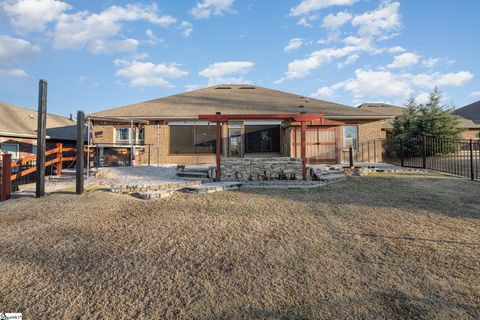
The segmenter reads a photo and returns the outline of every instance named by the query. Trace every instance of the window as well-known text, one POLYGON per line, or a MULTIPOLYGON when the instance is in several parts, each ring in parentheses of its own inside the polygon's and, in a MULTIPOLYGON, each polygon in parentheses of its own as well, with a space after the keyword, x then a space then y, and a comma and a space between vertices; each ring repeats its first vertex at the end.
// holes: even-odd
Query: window
POLYGON ((12 154, 12 159, 17 160, 15 159, 19 159, 19 145, 17 144, 12 144, 2 143, 1 146, 1 150, 3 154, 12 154))
POLYGON ((145 134, 144 128, 132 128, 120 128, 116 128, 116 132, 115 137, 117 145, 118 144, 144 144, 145 134), (136 137, 135 136, 136 132, 138 132, 138 141, 136 141, 136 137), (129 139, 129 135, 131 136, 131 140, 129 139))
POLYGON ((37 145, 32 145, 32 149, 31 153, 34 155, 38 154, 37 153, 37 145))
POLYGON ((140 128, 139 130, 138 128, 138 142, 136 143, 143 145, 145 140, 145 132, 144 128, 140 128))
POLYGON ((246 125, 245 128, 245 152, 250 153, 275 152, 280 152, 280 126, 276 125, 246 125))
POLYGON ((131 128, 116 128, 116 136, 115 134, 117 144, 129 144, 130 142, 129 135, 133 138, 131 135, 131 128))
POLYGON ((170 125, 170 154, 177 154, 200 153, 216 153, 216 127, 209 125, 170 125))
POLYGON ((357 147, 357 140, 358 136, 357 127, 355 126, 347 126, 343 127, 343 135, 344 147, 348 147, 351 145, 355 150, 357 147))

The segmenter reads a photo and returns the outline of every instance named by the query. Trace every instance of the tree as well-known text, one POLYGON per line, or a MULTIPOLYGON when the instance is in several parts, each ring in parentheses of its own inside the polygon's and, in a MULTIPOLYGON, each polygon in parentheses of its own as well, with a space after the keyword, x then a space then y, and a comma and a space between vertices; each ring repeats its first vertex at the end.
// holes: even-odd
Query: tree
POLYGON ((407 101, 406 105, 406 110, 394 120, 394 124, 393 137, 409 138, 423 136, 427 136, 447 138, 459 138, 460 134, 463 130, 459 127, 460 121, 460 117, 452 113, 453 108, 449 106, 440 104, 442 96, 440 91, 435 87, 426 103, 422 104, 417 104, 414 98, 410 97, 407 101))

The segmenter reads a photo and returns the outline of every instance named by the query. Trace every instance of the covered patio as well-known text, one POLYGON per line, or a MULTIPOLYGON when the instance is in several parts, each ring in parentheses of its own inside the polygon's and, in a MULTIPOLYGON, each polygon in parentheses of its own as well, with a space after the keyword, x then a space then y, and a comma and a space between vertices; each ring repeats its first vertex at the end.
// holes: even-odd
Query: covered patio
MULTIPOLYGON (((204 120, 216 124, 216 137, 215 141, 216 145, 215 151, 216 173, 216 180, 221 182, 222 143, 223 139, 222 132, 222 126, 225 125, 229 126, 232 123, 239 121, 264 120, 268 121, 275 120, 285 121, 287 125, 282 129, 294 127, 293 134, 288 135, 289 149, 294 148, 294 151, 289 152, 290 157, 286 157, 284 151, 282 155, 286 158, 291 158, 292 154, 295 158, 301 159, 301 175, 303 180, 307 180, 307 166, 308 162, 307 151, 307 146, 316 146, 322 144, 333 145, 336 151, 338 147, 338 135, 335 128, 341 125, 341 123, 333 120, 326 119, 323 114, 309 114, 305 113, 293 114, 222 114, 219 111, 215 114, 198 116, 198 120, 204 120), (332 141, 321 141, 317 138, 307 139, 307 132, 311 127, 319 128, 326 127, 333 128, 333 137, 332 141), (297 141, 297 128, 299 128, 300 135, 299 144, 297 141), (300 147, 299 157, 297 154, 297 146, 300 147)), ((338 162, 338 154, 334 152, 334 161, 338 162)), ((223 157, 229 157, 232 155, 223 151, 223 157)))

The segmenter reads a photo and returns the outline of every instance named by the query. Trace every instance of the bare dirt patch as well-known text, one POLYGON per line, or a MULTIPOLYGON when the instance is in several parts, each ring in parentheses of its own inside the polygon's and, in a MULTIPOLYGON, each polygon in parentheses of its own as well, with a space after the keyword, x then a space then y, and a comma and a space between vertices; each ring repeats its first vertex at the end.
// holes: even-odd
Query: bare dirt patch
POLYGON ((63 192, 41 199, 17 199, 0 204, 0 225, 2 229, 0 240, 0 311, 23 312, 25 318, 110 319, 136 318, 165 319, 260 318, 264 319, 377 318, 402 319, 429 318, 480 318, 480 184, 438 175, 381 175, 355 178, 323 188, 307 190, 260 190, 248 189, 196 196, 178 193, 168 199, 149 201, 93 190, 80 197, 63 192))

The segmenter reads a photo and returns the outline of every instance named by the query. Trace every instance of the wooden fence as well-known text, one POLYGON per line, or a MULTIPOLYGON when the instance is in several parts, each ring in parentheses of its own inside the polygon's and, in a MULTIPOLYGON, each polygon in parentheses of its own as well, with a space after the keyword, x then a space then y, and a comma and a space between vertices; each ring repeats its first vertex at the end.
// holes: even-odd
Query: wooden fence
MULTIPOLYGON (((37 156, 35 155, 29 156, 18 160, 12 161, 11 154, 2 154, 2 167, 1 176, 0 197, 0 201, 4 201, 9 199, 11 195, 12 182, 20 178, 28 175, 37 171, 37 167, 28 165, 37 160, 37 156), (12 174, 12 168, 19 168, 12 174)), ((48 159, 45 163, 45 167, 51 166, 55 165, 56 175, 61 175, 62 173, 63 162, 72 162, 76 160, 76 157, 71 155, 76 153, 76 148, 64 148, 60 142, 56 147, 56 148, 46 151, 45 154, 46 159, 48 159), (65 157, 64 153, 71 154, 65 157)), ((90 150, 90 158, 93 158, 93 150, 90 150)), ((85 148, 84 152, 88 152, 88 148, 85 148)))

